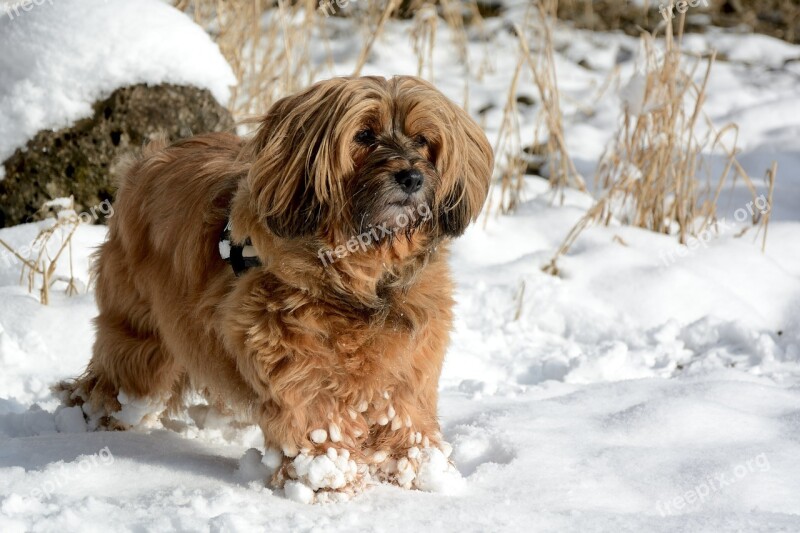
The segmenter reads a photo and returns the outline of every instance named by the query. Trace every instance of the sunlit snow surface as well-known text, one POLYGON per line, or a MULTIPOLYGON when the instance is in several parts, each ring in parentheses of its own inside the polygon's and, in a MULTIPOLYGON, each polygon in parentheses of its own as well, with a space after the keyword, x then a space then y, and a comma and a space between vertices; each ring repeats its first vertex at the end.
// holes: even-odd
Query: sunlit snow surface
MULTIPOLYGON (((540 270, 591 201, 584 195, 569 191, 561 207, 540 179, 528 179, 526 201, 514 216, 484 218, 454 245, 451 261, 458 284, 456 324, 441 383, 440 418, 464 487, 429 493, 380 485, 347 502, 308 506, 264 486, 269 467, 262 462, 258 429, 235 429, 223 419, 196 415, 147 432, 87 432, 78 411, 58 410, 47 385, 80 372, 90 357, 95 309, 92 293, 68 299, 57 291, 50 306, 43 306, 19 284, 19 264, 0 253, 0 531, 517 531, 800 530, 800 184, 800 67, 786 59, 800 58, 800 49, 764 36, 691 36, 693 50, 716 46, 735 62, 718 62, 709 84, 707 111, 719 123, 739 122, 741 160, 751 174, 760 177, 773 158, 780 164, 766 254, 752 231, 737 239, 738 227, 729 226, 709 243, 680 256, 673 238, 625 227, 589 229, 560 263, 561 277, 550 277, 540 270)), ((558 73, 565 107, 566 139, 580 169, 589 175, 616 124, 620 101, 614 88, 597 101, 594 97, 617 59, 636 51, 637 41, 620 35, 559 31, 558 73), (594 71, 577 66, 583 58, 594 71)), ((495 104, 482 120, 494 141, 515 60, 516 43, 497 18, 488 22, 493 41, 471 43, 472 56, 492 67, 481 80, 471 79, 470 110, 495 104)), ((391 22, 364 70, 368 74, 416 73, 406 22, 391 22)), ((445 31, 440 27, 434 81, 452 98, 463 101, 463 77, 445 31)), ((337 74, 350 73, 360 51, 346 20, 331 20, 337 74)), ((85 283, 89 254, 105 235, 103 227, 81 227, 75 238, 75 270, 85 283)), ((28 244, 39 230, 35 224, 0 231, 0 237, 18 248, 28 244)), ((733 224, 735 211, 748 202, 743 188, 721 200, 722 214, 733 224)), ((524 131, 530 133, 535 116, 522 106, 524 131)), ((535 96, 535 86, 525 77, 518 92, 535 96)), ((635 70, 630 60, 621 63, 623 79, 635 70)))

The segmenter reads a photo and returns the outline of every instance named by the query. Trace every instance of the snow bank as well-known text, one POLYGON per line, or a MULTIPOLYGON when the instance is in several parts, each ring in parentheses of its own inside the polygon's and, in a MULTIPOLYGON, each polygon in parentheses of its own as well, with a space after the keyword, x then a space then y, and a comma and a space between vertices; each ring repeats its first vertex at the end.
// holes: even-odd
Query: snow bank
POLYGON ((185 15, 164 2, 156 0, 47 0, 27 4, 29 11, 24 10, 20 2, 9 2, 0 6, 0 161, 4 160, 42 129, 58 129, 91 115, 93 102, 121 87, 141 83, 155 84, 168 83, 191 85, 208 89, 221 104, 225 105, 229 97, 229 86, 236 83, 230 67, 208 35, 185 15))

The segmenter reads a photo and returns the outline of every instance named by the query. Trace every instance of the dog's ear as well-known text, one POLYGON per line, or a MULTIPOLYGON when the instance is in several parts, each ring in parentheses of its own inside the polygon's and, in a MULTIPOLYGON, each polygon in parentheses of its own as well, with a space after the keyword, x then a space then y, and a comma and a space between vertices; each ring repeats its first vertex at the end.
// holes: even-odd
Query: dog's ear
POLYGON ((296 238, 315 233, 322 223, 328 205, 339 197, 341 185, 332 178, 342 175, 341 160, 335 156, 339 151, 334 145, 336 137, 334 133, 338 109, 342 109, 341 100, 346 97, 346 78, 336 78, 318 83, 294 95, 286 97, 274 103, 263 118, 256 134, 244 147, 241 156, 251 163, 248 178, 251 206, 261 220, 272 233, 283 238, 296 238))
POLYGON ((441 153, 441 161, 437 161, 442 182, 442 200, 437 210, 441 232, 445 235, 453 237, 462 235, 469 223, 476 220, 485 202, 488 192, 494 164, 493 152, 485 133, 463 109, 451 102, 454 126, 449 133, 451 147, 447 158, 441 153))
POLYGON ((435 144, 432 148, 434 152, 434 164, 441 180, 436 192, 433 211, 437 233, 443 236, 456 237, 464 232, 469 223, 477 219, 487 196, 494 163, 492 148, 482 128, 459 106, 450 100, 429 83, 418 78, 407 76, 395 77, 401 94, 405 93, 409 98, 408 112, 415 115, 410 122, 423 121, 432 129, 437 130, 435 144))

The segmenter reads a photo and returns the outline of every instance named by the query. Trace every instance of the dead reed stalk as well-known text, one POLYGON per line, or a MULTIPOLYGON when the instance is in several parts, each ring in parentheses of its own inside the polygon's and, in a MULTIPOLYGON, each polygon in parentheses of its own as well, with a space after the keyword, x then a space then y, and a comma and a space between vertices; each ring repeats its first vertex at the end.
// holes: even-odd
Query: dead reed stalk
MULTIPOLYGON (((233 89, 229 108, 238 121, 263 114, 274 101, 309 84, 326 68, 332 70, 333 63, 330 43, 328 37, 329 21, 342 17, 355 18, 365 38, 354 66, 353 75, 360 75, 376 42, 380 38, 389 19, 399 10, 402 0, 386 0, 358 3, 352 1, 345 7, 331 0, 233 0, 173 0, 177 8, 186 12, 214 38, 233 70, 238 82, 233 89), (313 53, 321 47, 328 52, 323 61, 313 53)), ((470 69, 467 24, 482 28, 483 21, 476 0, 413 0, 403 7, 405 13, 420 13, 412 37, 419 64, 419 75, 427 62, 429 78, 433 78, 433 55, 438 17, 442 17, 448 25, 460 62, 466 70, 464 78, 464 107, 468 106, 470 69)))
POLYGON ((176 0, 176 7, 186 12, 212 36, 234 71, 238 84, 233 87, 229 107, 236 119, 263 114, 274 101, 309 84, 321 67, 312 56, 311 42, 327 43, 326 34, 323 30, 325 16, 317 12, 318 5, 315 0, 298 0, 290 2, 285 0, 176 0))
POLYGON ((436 39, 436 32, 438 24, 438 18, 435 6, 429 3, 425 3, 414 13, 414 25, 411 32, 412 45, 417 59, 417 76, 422 77, 427 63, 428 69, 427 80, 434 83, 434 70, 433 55, 436 39))
MULTIPOLYGON (((702 111, 707 85, 714 59, 713 55, 708 59, 700 83, 693 82, 701 59, 688 67, 679 48, 683 16, 679 22, 678 39, 674 37, 671 22, 667 28, 664 54, 658 53, 654 38, 646 33, 642 38, 644 68, 633 76, 626 89, 621 127, 598 165, 596 180, 600 196, 597 202, 571 230, 549 263, 543 270, 554 275, 558 273, 557 260, 568 251, 584 229, 595 224, 609 225, 612 220, 657 232, 676 236, 681 244, 686 244, 688 236, 695 236, 713 227, 717 221, 717 202, 731 172, 745 181, 755 200, 756 190, 750 178, 735 158, 736 125, 729 125, 717 132, 702 111), (726 156, 726 163, 714 186, 710 178, 702 181, 698 174, 704 150, 712 152, 721 148, 726 156), (707 134, 702 138, 697 131, 698 122, 703 116, 709 125, 707 134), (729 149, 722 141, 724 133, 734 131, 734 144, 729 149)), ((770 191, 774 186, 776 166, 769 173, 770 191)), ((765 235, 769 217, 753 221, 764 225, 765 235)))
MULTIPOLYGON (((505 213, 513 212, 522 200, 521 196, 527 162, 522 157, 523 152, 521 142, 521 128, 517 98, 517 89, 521 73, 525 63, 525 54, 520 54, 507 94, 502 117, 494 149, 496 160, 495 174, 499 180, 501 197, 499 204, 500 212, 505 213)), ((489 205, 491 205, 493 187, 489 194, 489 205)), ((491 210, 487 209, 485 222, 491 210)))
MULTIPOLYGON (((0 238, 0 245, 14 255, 22 263, 20 281, 27 280, 28 291, 33 292, 37 285, 37 279, 42 280, 39 289, 40 302, 47 306, 50 301, 50 290, 56 282, 61 281, 66 284, 66 294, 71 297, 79 292, 77 280, 74 276, 72 245, 72 239, 81 221, 80 217, 74 212, 74 204, 67 207, 60 207, 56 213, 56 218, 53 224, 41 230, 31 245, 31 249, 36 251, 34 257, 26 258, 6 242, 0 238), (69 276, 57 276, 55 272, 59 261, 66 250, 69 264, 69 276), (57 245, 56 253, 51 256, 48 246, 55 235, 61 235, 61 241, 57 245)), ((43 208, 54 208, 56 204, 49 201, 43 208)))
POLYGON ((558 0, 540 0, 535 6, 538 40, 538 49, 536 55, 530 52, 524 33, 520 35, 520 44, 524 53, 540 96, 541 106, 540 120, 544 123, 548 135, 545 153, 548 164, 550 186, 562 193, 562 203, 564 187, 572 187, 585 191, 585 183, 575 167, 569 154, 565 140, 559 90, 558 91, 553 36, 554 26, 557 20, 558 0))
POLYGON ((382 33, 386 23, 399 4, 401 0, 389 0, 383 10, 375 28, 369 33, 369 37, 364 46, 357 61, 356 66, 352 75, 355 76, 360 76, 361 71, 375 42, 382 33))

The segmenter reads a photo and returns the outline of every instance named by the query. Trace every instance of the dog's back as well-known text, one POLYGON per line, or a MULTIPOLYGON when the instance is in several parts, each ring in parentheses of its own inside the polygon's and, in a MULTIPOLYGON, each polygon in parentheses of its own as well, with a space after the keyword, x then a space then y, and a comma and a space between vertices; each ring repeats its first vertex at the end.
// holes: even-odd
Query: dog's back
POLYGON ((234 135, 220 133, 194 137, 168 145, 164 139, 156 139, 144 148, 140 156, 122 165, 119 172, 119 186, 114 207, 116 215, 110 222, 109 240, 100 255, 100 263, 116 261, 104 249, 113 249, 114 255, 121 251, 130 264, 145 265, 158 258, 163 268, 163 259, 171 255, 171 266, 181 273, 180 280, 202 283, 210 265, 217 263, 217 240, 227 217, 227 210, 239 180, 247 167, 236 163, 241 147, 241 139, 234 135), (199 261, 198 251, 202 251, 203 260, 199 261))
POLYGON ((94 402, 89 411, 114 412, 121 408, 116 391, 123 390, 129 394, 167 399, 181 394, 173 386, 184 381, 186 366, 195 366, 212 376, 227 376, 228 382, 237 383, 240 379, 229 362, 221 358, 209 359, 205 350, 223 352, 217 341, 206 329, 198 326, 198 313, 213 313, 211 302, 217 302, 229 279, 225 264, 218 255, 217 242, 224 226, 230 201, 247 166, 237 163, 241 145, 240 137, 229 134, 211 134, 192 138, 169 145, 162 139, 157 139, 143 149, 142 154, 120 164, 114 217, 110 219, 108 238, 95 256, 96 296, 99 312, 93 358, 85 374, 76 383, 60 385, 77 401, 76 393, 89 394, 94 402), (98 398, 103 399, 104 405, 96 405, 98 398))

